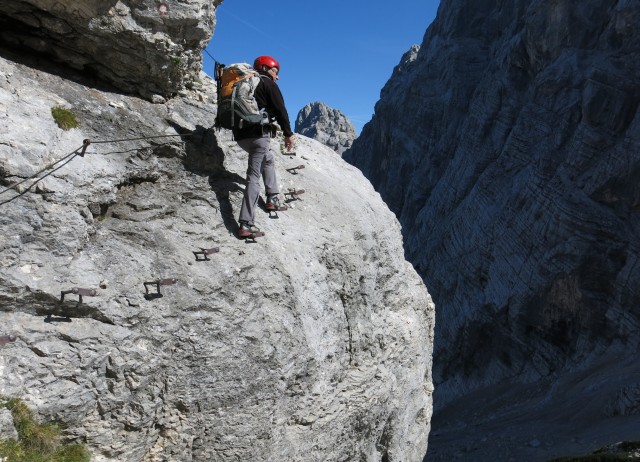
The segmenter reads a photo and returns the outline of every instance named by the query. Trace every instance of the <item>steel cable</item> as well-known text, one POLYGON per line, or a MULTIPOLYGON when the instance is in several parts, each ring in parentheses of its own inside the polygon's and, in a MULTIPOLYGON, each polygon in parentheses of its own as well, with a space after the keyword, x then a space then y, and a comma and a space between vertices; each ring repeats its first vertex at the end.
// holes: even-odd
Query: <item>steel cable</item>
POLYGON ((12 197, 0 203, 1 206, 12 201, 28 192, 35 185, 43 179, 52 174, 68 163, 74 158, 79 155, 84 156, 84 152, 89 144, 100 144, 115 143, 131 141, 137 141, 151 139, 173 137, 186 137, 194 135, 190 133, 188 134, 178 134, 156 135, 141 137, 106 140, 101 140, 93 141, 89 139, 84 140, 83 145, 68 154, 64 157, 49 164, 34 174, 0 191, 0 195, 16 188, 20 185, 35 178, 42 173, 53 168, 57 164, 64 161, 63 163, 36 180, 23 191, 12 197), (82 150, 81 154, 77 153, 82 150))

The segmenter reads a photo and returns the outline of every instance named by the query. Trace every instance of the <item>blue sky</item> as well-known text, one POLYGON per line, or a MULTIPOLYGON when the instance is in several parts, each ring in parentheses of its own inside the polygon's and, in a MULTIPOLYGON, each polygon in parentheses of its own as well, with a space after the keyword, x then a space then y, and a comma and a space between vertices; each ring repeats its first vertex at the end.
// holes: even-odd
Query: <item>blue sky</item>
MULTIPOLYGON (((252 62, 257 55, 271 55, 281 64, 281 77, 278 83, 283 93, 293 128, 299 110, 308 103, 320 101, 343 112, 355 124, 357 133, 371 118, 381 90, 404 53, 414 44, 421 44, 427 28, 436 16, 439 0, 396 0, 392 2, 377 0, 328 0, 320 1, 298 0, 226 0, 217 8, 217 27, 206 51, 225 65, 237 62, 252 62)), ((205 72, 213 76, 213 61, 206 52, 203 59, 205 72)))

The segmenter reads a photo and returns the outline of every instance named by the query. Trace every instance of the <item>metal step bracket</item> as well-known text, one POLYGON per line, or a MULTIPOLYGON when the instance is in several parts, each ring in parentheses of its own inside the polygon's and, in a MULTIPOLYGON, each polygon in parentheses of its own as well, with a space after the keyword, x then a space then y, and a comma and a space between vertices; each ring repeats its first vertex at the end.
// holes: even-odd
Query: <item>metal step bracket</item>
POLYGON ((163 297, 163 296, 160 290, 161 286, 169 285, 173 285, 177 283, 177 278, 165 278, 163 279, 159 279, 155 281, 147 282, 143 282, 145 289, 146 293, 145 294, 145 298, 150 299, 159 298, 163 297), (149 293, 149 286, 156 286, 156 293, 149 293))
MULTIPOLYGON (((93 297, 97 295, 97 290, 93 289, 75 287, 71 289, 61 291, 60 303, 64 304, 65 300, 65 296, 71 294, 78 295, 78 301, 76 306, 80 306, 83 302, 83 296, 93 297)), ((44 322, 62 321, 67 322, 71 322, 71 318, 68 314, 63 317, 54 319, 53 312, 48 312, 44 322)))
POLYGON ((265 233, 261 231, 256 231, 258 232, 253 232, 251 235, 244 238, 245 243, 249 244, 250 243, 257 243, 256 238, 265 236, 265 233))
POLYGON ((268 209, 269 214, 269 218, 275 219, 279 219, 278 212, 288 211, 289 207, 285 205, 281 205, 276 209, 268 209))
POLYGON ((296 175, 300 172, 297 171, 305 168, 305 166, 304 165, 300 165, 298 166, 285 169, 290 173, 294 175, 296 175))
POLYGON ((219 253, 220 249, 219 247, 216 247, 212 248, 200 248, 200 251, 195 251, 193 252, 196 258, 196 261, 210 261, 209 255, 211 255, 215 253, 219 253))
POLYGON ((83 303, 83 296, 90 296, 92 297, 97 295, 97 291, 94 289, 79 288, 77 287, 72 289, 64 291, 61 291, 61 295, 60 302, 63 303, 64 301, 65 295, 72 294, 79 296, 79 304, 83 303))
POLYGON ((301 200, 298 196, 306 192, 302 189, 297 190, 293 188, 291 188, 288 190, 289 191, 284 193, 286 203, 287 202, 289 202, 297 200, 301 200))

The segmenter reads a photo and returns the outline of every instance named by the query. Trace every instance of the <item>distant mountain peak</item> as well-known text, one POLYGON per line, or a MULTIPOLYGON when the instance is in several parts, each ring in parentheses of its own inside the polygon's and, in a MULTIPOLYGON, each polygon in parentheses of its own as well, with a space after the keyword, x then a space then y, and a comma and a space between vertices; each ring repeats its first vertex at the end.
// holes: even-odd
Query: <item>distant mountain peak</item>
POLYGON ((331 148, 341 155, 345 151, 350 148, 356 137, 355 129, 352 123, 340 110, 332 108, 321 102, 313 102, 301 109, 296 119, 295 126, 295 132, 316 140, 331 148))

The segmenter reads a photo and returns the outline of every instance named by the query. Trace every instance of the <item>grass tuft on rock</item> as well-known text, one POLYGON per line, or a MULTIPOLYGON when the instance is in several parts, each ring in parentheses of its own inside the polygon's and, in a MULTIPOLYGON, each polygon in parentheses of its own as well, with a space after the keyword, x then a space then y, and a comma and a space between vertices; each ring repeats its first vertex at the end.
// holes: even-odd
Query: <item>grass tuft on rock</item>
POLYGON ((64 130, 69 130, 73 128, 76 128, 79 124, 74 113, 67 109, 60 107, 54 107, 50 110, 54 120, 59 127, 64 130))
POLYGON ((40 424, 36 422, 30 409, 21 400, 0 398, 0 408, 5 408, 11 411, 15 428, 18 434, 18 440, 0 440, 0 459, 12 462, 89 462, 91 458, 90 453, 81 445, 77 444, 67 445, 61 443, 60 429, 57 424, 49 423, 40 424))

